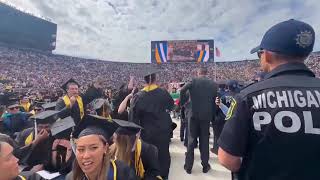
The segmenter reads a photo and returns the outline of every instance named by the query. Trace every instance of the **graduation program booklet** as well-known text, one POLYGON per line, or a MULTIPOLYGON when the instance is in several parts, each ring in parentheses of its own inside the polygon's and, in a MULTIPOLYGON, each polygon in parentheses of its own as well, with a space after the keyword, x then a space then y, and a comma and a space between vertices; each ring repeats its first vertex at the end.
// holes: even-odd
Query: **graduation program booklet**
POLYGON ((40 170, 42 171, 38 171, 37 174, 41 176, 43 178, 47 180, 50 180, 57 177, 61 175, 59 172, 51 173, 45 170, 40 170))

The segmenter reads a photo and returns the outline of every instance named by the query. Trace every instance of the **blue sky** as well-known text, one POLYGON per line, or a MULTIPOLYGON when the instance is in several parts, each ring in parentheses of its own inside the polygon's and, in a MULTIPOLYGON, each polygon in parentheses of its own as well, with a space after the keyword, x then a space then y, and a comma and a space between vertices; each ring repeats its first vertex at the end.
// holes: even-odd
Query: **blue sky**
POLYGON ((150 62, 150 41, 154 40, 193 39, 214 39, 216 46, 220 49, 222 57, 215 60, 220 61, 230 61, 257 58, 249 53, 250 49, 259 44, 263 35, 269 27, 279 22, 293 18, 304 21, 312 25, 316 32, 316 42, 314 50, 319 52, 320 48, 319 38, 320 34, 320 0, 203 0, 49 0, 2 0, 30 12, 50 18, 54 22, 58 24, 57 45, 55 53, 75 56, 95 58, 105 60, 132 62, 150 62))

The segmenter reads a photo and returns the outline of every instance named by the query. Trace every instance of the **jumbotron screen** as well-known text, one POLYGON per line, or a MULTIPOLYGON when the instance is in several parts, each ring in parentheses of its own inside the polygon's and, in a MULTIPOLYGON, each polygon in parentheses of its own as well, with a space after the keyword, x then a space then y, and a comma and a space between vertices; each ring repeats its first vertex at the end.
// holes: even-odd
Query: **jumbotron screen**
POLYGON ((200 63, 203 62, 214 62, 214 40, 173 40, 171 41, 151 41, 151 62, 160 64, 163 63, 186 62, 196 62, 200 63))

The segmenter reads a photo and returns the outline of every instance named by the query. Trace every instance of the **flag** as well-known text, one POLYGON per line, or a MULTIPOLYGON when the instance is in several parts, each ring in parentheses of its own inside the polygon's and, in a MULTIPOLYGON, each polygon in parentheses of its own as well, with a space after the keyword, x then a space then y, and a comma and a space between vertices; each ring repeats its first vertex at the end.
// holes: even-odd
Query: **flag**
POLYGON ((159 42, 155 44, 155 54, 156 62, 159 64, 166 62, 167 62, 167 42, 159 42))
POLYGON ((221 53, 219 49, 216 47, 215 46, 216 56, 217 57, 221 57, 221 53))
POLYGON ((203 50, 201 50, 197 52, 197 58, 198 56, 197 61, 197 63, 203 62, 207 62, 209 58, 209 53, 208 55, 207 51, 203 50))

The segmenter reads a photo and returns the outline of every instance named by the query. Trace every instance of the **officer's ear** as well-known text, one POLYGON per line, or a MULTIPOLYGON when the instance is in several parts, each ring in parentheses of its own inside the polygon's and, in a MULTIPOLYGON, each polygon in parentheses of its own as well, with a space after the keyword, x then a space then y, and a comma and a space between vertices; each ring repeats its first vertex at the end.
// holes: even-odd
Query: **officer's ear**
POLYGON ((272 52, 264 50, 264 53, 261 54, 261 59, 265 61, 265 63, 269 64, 273 64, 275 59, 273 56, 272 52))
POLYGON ((260 55, 260 61, 261 69, 266 72, 269 72, 270 70, 271 65, 273 64, 273 60, 271 52, 267 51, 268 50, 263 50, 262 54, 261 52, 260 55))

